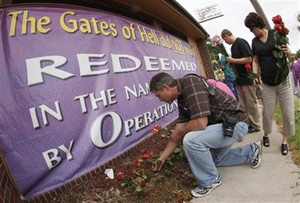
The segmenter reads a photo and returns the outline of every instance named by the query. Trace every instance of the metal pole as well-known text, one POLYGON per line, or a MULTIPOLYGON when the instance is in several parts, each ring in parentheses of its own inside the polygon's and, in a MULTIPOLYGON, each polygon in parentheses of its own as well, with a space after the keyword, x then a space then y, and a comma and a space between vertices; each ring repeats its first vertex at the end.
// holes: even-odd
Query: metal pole
POLYGON ((267 18, 266 17, 264 12, 262 8, 257 0, 250 0, 250 1, 258 15, 260 15, 262 18, 266 26, 264 26, 268 29, 270 29, 271 28, 267 18))

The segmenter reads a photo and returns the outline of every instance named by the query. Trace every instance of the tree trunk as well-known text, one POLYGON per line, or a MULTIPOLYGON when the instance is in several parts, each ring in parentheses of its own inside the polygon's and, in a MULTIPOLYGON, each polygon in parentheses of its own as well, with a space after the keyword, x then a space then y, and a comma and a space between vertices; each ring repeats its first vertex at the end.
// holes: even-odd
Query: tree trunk
POLYGON ((256 0, 250 0, 250 1, 258 15, 260 15, 262 18, 266 26, 264 26, 268 29, 270 29, 271 28, 267 18, 266 17, 263 10, 260 5, 258 1, 256 0))

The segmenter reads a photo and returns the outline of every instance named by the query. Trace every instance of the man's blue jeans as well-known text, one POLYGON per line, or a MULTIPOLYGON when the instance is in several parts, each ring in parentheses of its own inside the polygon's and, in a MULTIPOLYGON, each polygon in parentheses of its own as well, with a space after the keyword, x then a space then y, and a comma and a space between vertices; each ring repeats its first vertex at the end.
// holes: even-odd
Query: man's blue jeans
POLYGON ((205 130, 195 131, 190 132, 186 134, 183 140, 183 144, 191 169, 198 183, 199 187, 204 188, 211 186, 213 182, 219 175, 216 166, 229 166, 250 163, 252 159, 254 149, 253 144, 251 144, 241 147, 231 149, 231 147, 236 141, 240 141, 245 135, 248 131, 248 125, 243 122, 238 122, 235 126, 234 130, 233 137, 225 137, 223 133, 223 128, 222 124, 216 124, 208 126, 205 130))

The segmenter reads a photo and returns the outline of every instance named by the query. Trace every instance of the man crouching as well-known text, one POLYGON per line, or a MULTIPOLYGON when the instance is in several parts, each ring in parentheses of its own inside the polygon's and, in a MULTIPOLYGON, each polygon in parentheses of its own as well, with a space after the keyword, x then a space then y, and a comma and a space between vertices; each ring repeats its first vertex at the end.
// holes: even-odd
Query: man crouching
POLYGON ((216 167, 219 166, 229 166, 250 163, 251 168, 257 168, 260 164, 261 160, 262 146, 260 141, 241 147, 230 149, 235 142, 240 141, 248 131, 247 118, 246 112, 242 109, 238 101, 225 92, 210 85, 203 77, 192 74, 187 75, 182 78, 175 79, 170 75, 164 72, 154 75, 150 82, 150 91, 162 101, 170 104, 177 99, 179 111, 179 118, 174 130, 171 135, 162 154, 153 166, 153 171, 159 171, 162 167, 167 159, 177 146, 180 140, 183 138, 183 146, 192 171, 199 186, 192 190, 191 192, 194 197, 201 197, 206 195, 221 184, 221 176, 216 167))

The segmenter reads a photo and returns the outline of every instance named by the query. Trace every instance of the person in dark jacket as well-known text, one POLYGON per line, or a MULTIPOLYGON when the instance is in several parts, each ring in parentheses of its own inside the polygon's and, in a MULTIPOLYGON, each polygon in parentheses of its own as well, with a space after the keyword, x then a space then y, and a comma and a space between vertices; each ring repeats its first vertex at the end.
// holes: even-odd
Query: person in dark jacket
POLYGON ((250 47, 247 41, 241 38, 234 36, 228 29, 224 29, 221 34, 221 36, 226 43, 231 45, 231 52, 232 56, 226 58, 227 62, 234 65, 237 75, 236 82, 239 101, 244 109, 245 109, 248 117, 248 121, 250 125, 249 128, 249 133, 252 133, 260 131, 260 125, 257 100, 255 88, 253 84, 253 80, 245 67, 246 64, 251 64, 252 60, 252 52, 250 47))

